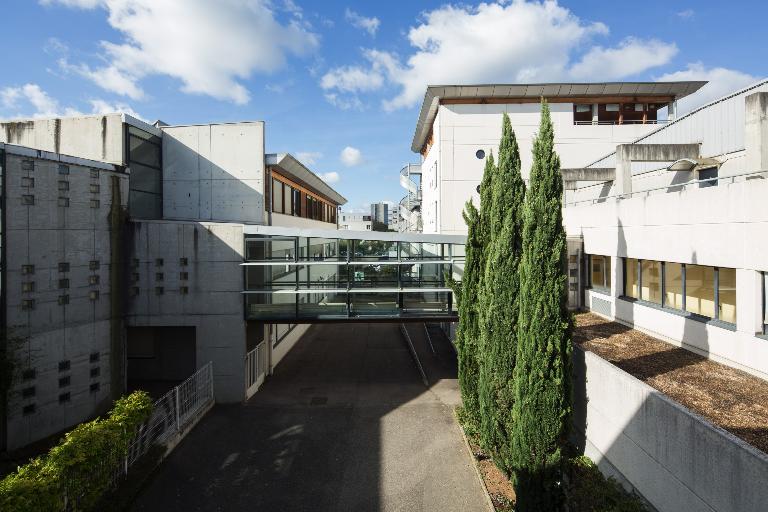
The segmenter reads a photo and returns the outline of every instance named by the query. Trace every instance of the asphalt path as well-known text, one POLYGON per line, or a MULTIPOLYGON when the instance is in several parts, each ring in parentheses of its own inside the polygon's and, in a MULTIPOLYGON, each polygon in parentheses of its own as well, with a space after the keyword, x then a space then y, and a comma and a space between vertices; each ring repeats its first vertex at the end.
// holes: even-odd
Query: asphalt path
MULTIPOLYGON (((451 412, 459 398, 454 374, 436 373, 425 388, 396 324, 325 324, 312 327, 250 401, 242 405, 216 406, 163 463, 133 504, 133 511, 456 511, 488 511, 482 488, 451 412)), ((414 327, 414 343, 423 343, 414 327)), ((436 357, 450 353, 442 349, 436 357)))

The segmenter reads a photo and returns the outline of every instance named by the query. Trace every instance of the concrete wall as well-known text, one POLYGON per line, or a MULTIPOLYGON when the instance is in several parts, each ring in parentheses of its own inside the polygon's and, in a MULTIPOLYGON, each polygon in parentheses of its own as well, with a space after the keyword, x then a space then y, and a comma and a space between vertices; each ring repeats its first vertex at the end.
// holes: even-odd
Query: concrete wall
POLYGON ((265 162, 263 121, 240 123, 169 127, 163 127, 163 218, 177 219, 264 223, 264 180, 265 162))
MULTIPOLYGON (((464 203, 471 198, 479 205, 479 195, 476 190, 482 179, 485 160, 476 158, 476 151, 483 150, 487 156, 492 152, 497 158, 503 113, 508 112, 520 149, 523 176, 527 177, 532 161, 532 144, 540 122, 540 104, 474 104, 470 105, 441 105, 434 123, 434 145, 422 164, 424 232, 456 233, 465 234, 466 228, 461 213, 464 203), (435 174, 439 187, 429 186, 435 174), (439 203, 439 211, 435 211, 434 201, 439 203)), ((657 125, 573 125, 573 103, 551 103, 550 107, 555 130, 555 148, 559 155, 563 167, 575 167, 586 164, 614 150, 617 144, 630 142, 655 129, 657 125)))
POLYGON ((213 361, 215 393, 217 402, 238 402, 245 398, 244 360, 246 352, 246 325, 243 308, 244 273, 240 265, 243 261, 244 241, 242 225, 218 223, 156 221, 135 221, 130 224, 133 239, 131 246, 132 256, 127 323, 130 326, 195 326, 197 368, 201 367, 209 361, 213 361), (187 279, 182 279, 181 272, 187 272, 187 279), (182 294, 182 287, 189 289, 187 294, 182 294), (158 288, 162 288, 162 294, 158 294, 158 288))
POLYGON ((688 348, 713 359, 768 379, 768 343, 755 334, 761 330, 762 289, 760 271, 768 271, 768 211, 765 207, 765 199, 768 195, 768 180, 756 179, 731 183, 720 183, 718 187, 696 188, 618 200, 611 198, 602 203, 571 206, 564 209, 564 225, 569 236, 583 236, 585 253, 612 257, 612 289, 609 295, 591 291, 587 293, 587 306, 593 309, 594 298, 609 303, 610 317, 670 342, 688 348), (660 309, 621 299, 623 278, 621 261, 623 257, 724 267, 737 269, 737 323, 734 331, 711 323, 707 324, 660 309))
MULTIPOLYGON (((17 377, 9 395, 7 447, 12 450, 61 431, 102 412, 109 404, 112 390, 111 307, 113 284, 110 280, 111 245, 109 215, 112 199, 112 178, 118 178, 122 208, 127 208, 128 190, 128 175, 107 170, 104 164, 92 162, 93 166, 68 165, 64 175, 58 160, 13 154, 9 151, 6 155, 6 269, 7 325, 11 336, 20 340, 12 343, 17 377), (35 378, 24 380, 20 376, 27 368, 35 371, 35 378), (34 205, 21 204, 23 195, 34 195, 34 205), (23 273, 26 265, 34 265, 34 273, 23 273), (24 300, 34 300, 34 307, 24 308, 24 300), (60 395, 69 393, 69 400, 60 402, 60 395), (26 389, 34 394, 25 398, 21 393, 26 389), (34 406, 34 412, 23 412, 26 406, 34 406), (61 378, 69 378, 69 384, 60 383, 61 378), (68 368, 60 369, 59 363, 69 364, 68 368), (67 263, 69 268, 60 268, 60 263, 67 263), (24 285, 34 288, 24 292, 24 285), (60 199, 69 201, 67 207, 60 199), (92 377, 92 369, 99 373, 92 377), (68 302, 60 301, 65 295, 68 302)), ((36 151, 26 150, 28 155, 38 155, 36 151)))
POLYGON ((272 346, 271 349, 272 350, 270 362, 270 373, 295 346, 301 339, 310 327, 310 324, 297 324, 279 343, 276 347, 272 346))
POLYGON ((754 512, 763 511, 768 500, 768 456, 701 418, 647 385, 595 355, 575 347, 574 352, 574 385, 576 440, 604 473, 615 476, 626 485, 631 486, 661 512, 754 512))
POLYGON ((123 123, 121 114, 108 114, 108 115, 74 117, 20 121, 12 121, 0 123, 0 142, 16 144, 46 151, 123 165, 125 164, 123 150, 123 123))

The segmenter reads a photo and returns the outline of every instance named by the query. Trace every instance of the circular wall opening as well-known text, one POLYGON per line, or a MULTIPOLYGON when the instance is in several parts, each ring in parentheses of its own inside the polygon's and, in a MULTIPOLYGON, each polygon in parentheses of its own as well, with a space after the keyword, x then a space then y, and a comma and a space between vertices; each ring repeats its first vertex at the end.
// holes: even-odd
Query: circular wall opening
POLYGON ((485 151, 481 149, 476 151, 476 158, 481 159, 485 158, 485 151))

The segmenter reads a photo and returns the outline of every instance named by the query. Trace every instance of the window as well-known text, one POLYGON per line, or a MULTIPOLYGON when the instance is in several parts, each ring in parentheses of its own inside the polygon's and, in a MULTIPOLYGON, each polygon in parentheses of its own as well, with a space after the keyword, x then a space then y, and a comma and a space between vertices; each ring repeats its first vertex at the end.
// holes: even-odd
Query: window
POLYGON ((61 175, 69 175, 70 171, 70 169, 68 165, 64 164, 59 164, 58 167, 58 173, 61 175))
POLYGON ((100 262, 97 260, 91 260, 89 263, 89 269, 92 270, 98 270, 100 267, 100 262))
POLYGON ((100 360, 100 353, 98 352, 92 352, 89 357, 89 361, 92 363, 97 362, 100 360))
POLYGON ((591 124, 593 116, 592 113, 592 104, 575 104, 574 107, 574 124, 591 124))
POLYGON ((71 398, 71 396, 70 392, 66 392, 59 395, 59 403, 62 404, 70 402, 71 398))
POLYGON ((734 325, 736 322, 736 270, 729 268, 717 268, 717 281, 718 291, 717 295, 718 313, 717 319, 734 325))
POLYGON ((71 382, 71 378, 70 376, 67 376, 59 378, 59 388, 63 388, 69 386, 71 382))
POLYGON ((273 178, 272 201, 273 199, 272 210, 273 213, 283 213, 283 183, 273 178))
POLYGON ((293 210, 292 204, 293 190, 291 186, 284 184, 283 191, 283 213, 291 215, 293 210))
POLYGON ((642 260, 641 265, 641 300, 643 300, 661 305, 661 263, 656 261, 646 260, 642 260))
POLYGON ((58 368, 59 372, 66 371, 70 370, 70 362, 69 360, 65 360, 58 363, 58 368))
POLYGON ((638 260, 633 258, 625 258, 625 278, 624 295, 633 298, 639 298, 639 289, 640 283, 639 283, 638 260))
POLYGON ((92 378, 99 377, 100 375, 100 367, 97 366, 90 369, 90 377, 92 378))
POLYGON ((686 310, 691 313, 706 317, 715 318, 715 269, 711 267, 707 267, 696 265, 686 265, 685 293, 686 297, 686 310))
POLYGON ((33 195, 22 195, 22 205, 34 205, 35 203, 35 196, 33 195))
POLYGON ((717 186, 718 182, 716 179, 718 178, 718 167, 712 167, 710 168, 702 169, 698 171, 698 180, 713 180, 699 183, 699 188, 703 188, 717 186))
POLYGON ((611 257, 607 256, 593 255, 589 255, 590 277, 591 286, 595 289, 610 291, 611 283, 611 257))
POLYGON ((58 271, 61 272, 69 272, 70 268, 70 264, 67 262, 60 262, 58 265, 58 271))
POLYGON ((63 207, 68 207, 70 206, 70 202, 69 198, 65 197, 59 197, 57 201, 58 206, 63 207))
POLYGON ((293 215, 301 217, 301 194, 299 190, 293 189, 293 195, 292 199, 293 203, 293 215))
POLYGON ((768 335, 768 272, 762 272, 763 284, 763 322, 763 333, 768 335))
POLYGON ((21 180, 21 187, 26 188, 34 188, 34 182, 35 184, 34 178, 28 177, 22 177, 21 180))
POLYGON ((684 266, 679 263, 665 263, 664 268, 664 285, 665 289, 664 306, 682 311, 685 308, 683 290, 684 276, 684 266))

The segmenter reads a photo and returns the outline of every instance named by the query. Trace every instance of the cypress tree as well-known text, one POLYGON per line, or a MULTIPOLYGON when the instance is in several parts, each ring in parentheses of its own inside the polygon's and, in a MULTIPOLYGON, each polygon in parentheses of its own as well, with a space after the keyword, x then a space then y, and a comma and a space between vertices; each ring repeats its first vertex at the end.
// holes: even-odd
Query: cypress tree
POLYGON ((480 214, 471 200, 466 203, 463 217, 468 229, 468 234, 465 249, 465 263, 460 288, 454 290, 458 299, 459 321, 456 338, 456 344, 458 355, 458 377, 464 410, 468 419, 476 426, 479 421, 478 388, 479 368, 478 355, 479 329, 477 305, 480 279, 483 269, 483 246, 481 240, 481 233, 480 214))
POLYGON ((496 463, 506 472, 510 472, 509 454, 513 392, 512 382, 515 363, 518 310, 519 280, 518 268, 522 251, 522 211, 525 193, 525 185, 521 175, 521 164, 518 145, 508 116, 505 112, 503 119, 498 169, 494 178, 492 204, 489 220, 489 237, 481 298, 480 322, 484 363, 481 368, 481 436, 486 447, 493 453, 496 463))
POLYGON ((562 488, 563 450, 570 424, 572 411, 571 380, 571 317, 567 310, 566 238, 562 222, 561 200, 563 189, 559 158, 554 149, 554 133, 548 105, 542 101, 540 129, 533 146, 533 162, 524 211, 523 255, 520 269, 521 281, 517 355, 514 382, 512 454, 514 481, 517 498, 517 510, 543 512, 562 510, 564 499, 562 488))

